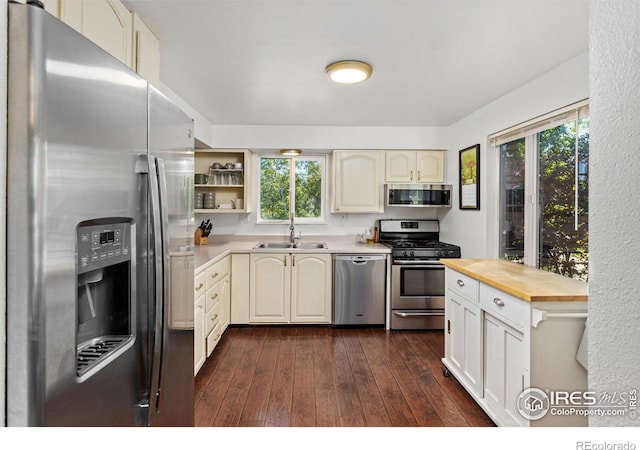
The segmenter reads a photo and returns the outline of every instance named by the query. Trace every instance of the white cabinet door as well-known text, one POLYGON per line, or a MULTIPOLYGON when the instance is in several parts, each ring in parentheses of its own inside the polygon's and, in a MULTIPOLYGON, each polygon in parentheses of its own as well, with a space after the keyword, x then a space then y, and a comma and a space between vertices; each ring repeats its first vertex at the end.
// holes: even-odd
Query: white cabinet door
POLYGON ((384 212, 383 197, 383 184, 384 151, 363 151, 337 150, 333 152, 334 186, 333 212, 357 213, 374 212, 384 212))
POLYGON ((513 426, 527 425, 527 421, 521 416, 517 409, 517 399, 525 387, 525 380, 527 371, 525 357, 527 353, 525 346, 523 333, 508 325, 492 315, 485 312, 484 317, 484 364, 485 368, 484 391, 484 397, 488 405, 500 416, 504 423, 513 426))
POLYGON ((416 182, 416 151, 386 151, 385 174, 385 182, 416 182))
POLYGON ((457 378, 469 389, 478 394, 482 394, 483 384, 482 349, 482 311, 479 306, 453 294, 449 291, 446 298, 445 316, 445 358, 449 363, 457 378))
POLYGON ((206 351, 205 344, 206 340, 205 331, 205 295, 200 295, 195 299, 194 306, 194 375, 196 375, 206 360, 206 351))
POLYGON ((332 297, 331 284, 332 275, 331 268, 331 254, 292 254, 291 300, 291 322, 300 323, 331 323, 331 301, 332 297))
POLYGON ((289 267, 291 263, 289 254, 250 254, 251 263, 250 278, 250 322, 277 323, 288 323, 290 319, 290 286, 291 272, 289 267))
POLYGON ((158 39, 143 21, 139 17, 136 13, 133 17, 134 45, 134 59, 135 63, 134 67, 135 71, 152 84, 158 87, 160 80, 160 44, 158 39))
POLYGON ((444 151, 418 151, 416 154, 416 181, 420 183, 429 183, 440 184, 444 183, 445 175, 444 169, 445 153, 444 151))

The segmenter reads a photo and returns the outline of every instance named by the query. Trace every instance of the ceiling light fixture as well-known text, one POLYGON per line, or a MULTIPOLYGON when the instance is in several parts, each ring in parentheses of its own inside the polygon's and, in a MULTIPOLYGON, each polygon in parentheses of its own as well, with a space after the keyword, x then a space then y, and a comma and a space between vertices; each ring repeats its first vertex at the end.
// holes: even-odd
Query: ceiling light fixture
POLYGON ((349 84, 361 82, 366 80, 372 75, 372 67, 365 62, 353 60, 345 60, 334 62, 328 65, 325 70, 330 79, 338 83, 349 84))
POLYGON ((280 152, 281 155, 292 156, 296 156, 301 154, 302 152, 302 150, 298 149, 281 149, 280 152))

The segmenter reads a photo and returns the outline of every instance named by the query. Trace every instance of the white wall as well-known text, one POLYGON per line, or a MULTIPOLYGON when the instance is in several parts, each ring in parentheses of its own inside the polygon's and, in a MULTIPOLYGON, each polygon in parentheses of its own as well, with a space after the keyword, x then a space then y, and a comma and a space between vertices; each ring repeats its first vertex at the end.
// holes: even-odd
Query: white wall
POLYGON ((7 155, 6 146, 6 138, 7 124, 6 119, 7 71, 7 0, 1 0, 0 5, 0 212, 0 251, 0 387, 0 425, 5 423, 5 391, 6 333, 6 282, 5 278, 6 270, 6 227, 6 159, 7 155))
POLYGON ((441 218, 441 239, 461 246, 463 258, 497 257, 497 237, 495 199, 497 194, 495 170, 497 163, 494 153, 488 144, 488 136, 494 133, 534 118, 575 102, 589 97, 588 74, 589 64, 587 51, 480 109, 449 127, 447 171, 447 180, 455 187, 454 199, 456 203, 450 212, 441 218), (458 150, 480 143, 480 210, 461 210, 457 208, 458 194, 458 150))
MULTIPOLYGON (((640 3, 636 0, 600 0, 590 2, 590 75, 591 89, 590 112, 591 117, 590 164, 590 226, 589 335, 588 365, 589 369, 589 388, 599 393, 628 393, 629 389, 640 390, 640 288, 638 282, 637 256, 640 252, 640 202, 638 194, 640 167, 640 79, 638 75, 640 71, 640 3)), ((627 415, 623 417, 592 417, 588 423, 592 426, 639 426, 640 418, 627 415)))
MULTIPOLYGON (((305 154, 326 154, 333 149, 403 149, 446 149, 447 141, 447 128, 431 127, 351 127, 329 126, 213 126, 213 146, 217 148, 239 148, 256 150, 290 148, 303 148, 305 154)), ((386 208, 385 214, 331 214, 327 203, 326 214, 327 223, 322 225, 296 225, 296 232, 301 231, 303 236, 318 235, 351 235, 355 239, 356 235, 375 225, 376 220, 382 218, 436 218, 438 213, 434 208, 386 208)), ((289 234, 288 225, 256 225, 256 212, 244 215, 230 214, 206 215, 197 215, 197 221, 209 218, 214 222, 214 240, 216 234, 284 235, 289 234)), ((256 180, 259 175, 257 160, 258 156, 254 155, 252 179, 256 180)), ((253 205, 257 205, 257 192, 253 192, 253 205)), ((327 176, 331 176, 331 165, 328 159, 327 176)))

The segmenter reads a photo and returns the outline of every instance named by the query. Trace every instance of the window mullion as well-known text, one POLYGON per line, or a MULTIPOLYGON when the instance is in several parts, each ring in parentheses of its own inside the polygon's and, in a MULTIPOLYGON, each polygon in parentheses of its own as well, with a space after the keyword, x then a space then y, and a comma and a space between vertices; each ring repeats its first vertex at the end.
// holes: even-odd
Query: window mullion
POLYGON ((525 211, 525 240, 524 263, 530 266, 537 267, 538 263, 538 246, 539 242, 538 227, 539 220, 538 181, 539 172, 538 168, 537 135, 528 135, 525 140, 525 196, 526 200, 525 211))
POLYGON ((295 221, 295 210, 296 212, 295 205, 295 174, 296 158, 290 158, 290 178, 289 182, 290 196, 290 211, 289 218, 293 215, 295 221))

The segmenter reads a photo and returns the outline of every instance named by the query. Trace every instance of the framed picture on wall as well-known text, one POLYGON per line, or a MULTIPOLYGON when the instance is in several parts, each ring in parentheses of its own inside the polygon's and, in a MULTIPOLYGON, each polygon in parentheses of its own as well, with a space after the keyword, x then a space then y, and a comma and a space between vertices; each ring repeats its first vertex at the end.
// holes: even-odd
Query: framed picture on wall
POLYGON ((479 160, 480 144, 475 145, 459 151, 459 209, 480 210, 480 169, 479 160))

